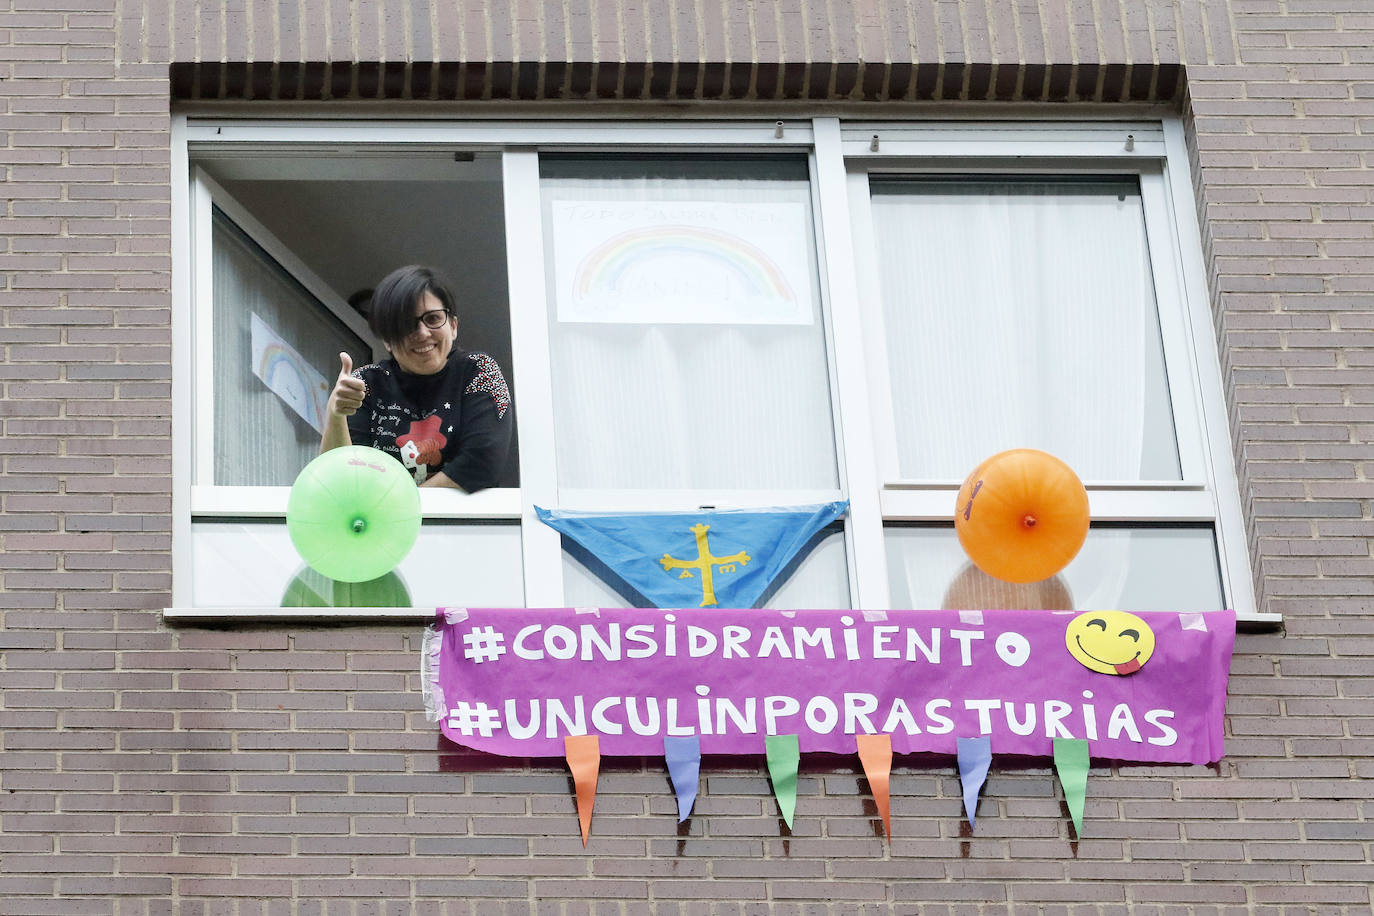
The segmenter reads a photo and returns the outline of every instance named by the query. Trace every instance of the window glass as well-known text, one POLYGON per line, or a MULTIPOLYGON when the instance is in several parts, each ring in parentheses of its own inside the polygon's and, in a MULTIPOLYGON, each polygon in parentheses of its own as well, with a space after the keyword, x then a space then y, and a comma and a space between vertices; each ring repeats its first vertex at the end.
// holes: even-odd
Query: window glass
POLYGON ((806 159, 714 158, 709 160, 553 158, 541 162, 558 479, 560 487, 632 489, 782 489, 839 487, 825 340, 821 312, 806 159))
POLYGON ((1092 526, 1084 546, 1076 558, 1057 576, 1043 582, 1019 585, 993 579, 970 564, 951 525, 909 526, 889 525, 885 530, 892 607, 973 609, 1028 608, 1073 610, 1106 609, 1157 611, 1201 611, 1222 609, 1223 603, 1215 538, 1209 526, 1092 526))
POLYGON ((984 458, 1009 448, 1034 446, 1061 457, 1086 481, 1178 480, 1181 476, 1139 188, 1135 179, 1025 179, 970 177, 882 177, 871 181, 871 199, 900 476, 905 479, 962 479, 984 458))
POLYGON ((296 373, 294 360, 282 358, 276 341, 293 348, 331 387, 339 371, 338 352, 347 350, 357 360, 369 356, 372 348, 347 328, 216 208, 213 219, 213 300, 214 484, 291 486, 301 468, 318 454, 321 435, 289 402, 313 405, 318 380, 296 373), (279 391, 268 388, 261 374, 268 373, 279 391))
MULTIPOLYGON (((307 569, 292 544, 285 524, 279 521, 202 520, 192 524, 194 602, 196 606, 248 607, 328 606, 330 583, 307 569)), ((395 571, 411 607, 464 606, 516 607, 524 605, 520 527, 514 523, 445 522, 431 519, 425 522, 413 547, 395 571)), ((356 590, 365 606, 376 606, 368 598, 388 598, 402 593, 394 584, 356 590)))

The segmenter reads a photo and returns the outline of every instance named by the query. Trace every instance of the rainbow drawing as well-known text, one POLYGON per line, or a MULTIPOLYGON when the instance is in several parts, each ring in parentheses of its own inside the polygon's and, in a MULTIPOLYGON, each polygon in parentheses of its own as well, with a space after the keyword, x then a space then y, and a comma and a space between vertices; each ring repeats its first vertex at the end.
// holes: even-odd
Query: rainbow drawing
POLYGON ((316 430, 322 433, 324 426, 323 419, 329 391, 328 381, 254 312, 251 321, 252 371, 266 386, 316 430))
POLYGON ((601 294, 614 294, 619 288, 621 278, 628 272, 657 259, 668 259, 689 255, 701 259, 734 276, 746 294, 783 305, 797 304, 797 296, 782 270, 762 249, 737 235, 703 227, 681 224, 669 224, 632 229, 609 238, 586 255, 578 265, 573 286, 574 296, 584 299, 601 294))

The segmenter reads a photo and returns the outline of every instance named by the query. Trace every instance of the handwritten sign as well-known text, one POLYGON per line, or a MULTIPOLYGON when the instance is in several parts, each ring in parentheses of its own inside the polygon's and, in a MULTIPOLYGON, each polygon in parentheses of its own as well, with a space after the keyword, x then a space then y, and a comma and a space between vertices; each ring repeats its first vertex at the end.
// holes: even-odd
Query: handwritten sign
POLYGON ((1094 756, 1137 762, 1209 763, 1222 757, 1225 692, 1234 632, 1234 614, 1013 611, 833 611, 586 609, 441 609, 426 648, 428 704, 449 739, 480 750, 515 756, 561 756, 566 736, 599 735, 602 755, 662 755, 665 737, 697 736, 704 754, 758 754, 770 735, 798 734, 801 752, 854 753, 857 734, 890 734, 894 752, 956 753, 958 738, 988 737, 993 753, 1049 757, 1056 737, 1088 740, 1094 756))
POLYGON ((330 391, 329 381, 308 363, 306 359, 259 317, 256 313, 252 313, 250 327, 251 349, 251 363, 253 374, 318 432, 323 432, 325 411, 330 391))
POLYGON ((660 201, 554 201, 552 211, 558 320, 565 322, 685 324, 809 324, 813 321, 807 218, 803 204, 790 202, 660 201))

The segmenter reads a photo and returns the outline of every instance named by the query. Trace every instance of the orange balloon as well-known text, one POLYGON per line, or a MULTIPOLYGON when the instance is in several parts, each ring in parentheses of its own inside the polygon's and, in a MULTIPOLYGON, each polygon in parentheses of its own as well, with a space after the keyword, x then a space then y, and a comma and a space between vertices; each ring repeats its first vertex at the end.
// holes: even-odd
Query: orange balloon
POLYGON ((958 494, 954 524, 961 544, 972 562, 989 575, 1008 582, 1025 583, 1040 581, 1055 575, 1077 555, 1086 538, 1089 525, 1089 502, 1081 480, 1063 461, 1041 450, 1015 449, 995 455, 981 463, 965 481, 958 494))

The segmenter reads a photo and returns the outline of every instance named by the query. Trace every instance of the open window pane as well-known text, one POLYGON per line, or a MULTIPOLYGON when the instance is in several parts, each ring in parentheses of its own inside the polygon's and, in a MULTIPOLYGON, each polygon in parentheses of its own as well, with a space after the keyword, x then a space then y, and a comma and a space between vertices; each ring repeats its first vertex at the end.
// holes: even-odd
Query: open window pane
POLYGON ((985 457, 1009 448, 1036 447, 1060 456, 1086 481, 1177 480, 1181 476, 1139 188, 1136 180, 959 177, 873 178, 871 196, 900 476, 905 479, 962 479, 985 457))
POLYGON ((1215 537, 1210 527, 1156 526, 1121 527, 1093 526, 1079 555, 1057 576, 1043 582, 1020 585, 995 580, 971 565, 952 526, 892 526, 885 529, 891 599, 894 607, 971 609, 1026 608, 1074 610, 1113 609, 1137 611, 1204 611, 1224 608, 1215 537))
POLYGON ((558 483, 562 487, 612 489, 834 489, 838 482, 824 327, 821 316, 808 171, 804 158, 704 158, 558 158, 542 160, 541 177, 546 246, 558 483))
MULTIPOLYGON (((456 349, 486 352, 500 365, 518 408, 510 335, 510 302, 507 286, 500 157, 439 151, 377 151, 370 155, 337 149, 307 155, 290 147, 275 155, 212 155, 197 163, 218 188, 215 199, 235 221, 240 210, 250 222, 241 224, 278 262, 314 292, 326 289, 337 296, 336 308, 349 301, 364 323, 371 291, 386 274, 408 263, 435 268, 448 282, 460 314, 456 349), (309 231, 302 231, 302 214, 309 214, 309 231), (306 270, 318 286, 295 272, 306 270)), ((331 385, 339 369, 337 352, 347 348, 356 367, 386 357, 378 340, 373 347, 335 346, 327 356, 327 377, 331 385)), ((518 442, 513 442, 510 458, 498 485, 518 487, 518 442)), ((297 301, 289 295, 280 303, 293 306, 297 301)))
POLYGON ((214 372, 214 484, 290 486, 303 466, 318 454, 321 434, 302 414, 320 416, 320 384, 331 385, 338 371, 339 351, 368 355, 372 348, 350 331, 217 208, 213 215, 214 372), (301 356, 304 366, 281 345, 301 356))

